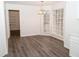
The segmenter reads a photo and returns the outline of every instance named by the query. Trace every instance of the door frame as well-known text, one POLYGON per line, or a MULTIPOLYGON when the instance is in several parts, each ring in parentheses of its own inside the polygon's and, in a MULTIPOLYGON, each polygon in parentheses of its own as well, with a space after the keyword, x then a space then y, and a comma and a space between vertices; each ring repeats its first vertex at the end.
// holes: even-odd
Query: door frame
MULTIPOLYGON (((11 36, 10 31, 10 24, 9 15, 9 11, 18 11, 19 13, 19 26, 21 26, 20 23, 20 10, 18 10, 8 9, 8 15, 9 27, 9 33, 11 36)), ((21 27, 19 28, 20 30, 20 38, 21 36, 21 27)), ((9 37, 10 39, 10 36, 9 37)))

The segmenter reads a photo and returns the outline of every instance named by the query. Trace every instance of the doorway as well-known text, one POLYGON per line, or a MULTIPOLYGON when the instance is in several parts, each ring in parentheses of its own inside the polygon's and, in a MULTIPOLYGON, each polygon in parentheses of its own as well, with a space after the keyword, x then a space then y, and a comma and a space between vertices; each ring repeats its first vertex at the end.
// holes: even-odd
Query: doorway
POLYGON ((9 14, 9 19, 10 31, 10 36, 20 36, 20 19, 19 10, 8 10, 9 14))

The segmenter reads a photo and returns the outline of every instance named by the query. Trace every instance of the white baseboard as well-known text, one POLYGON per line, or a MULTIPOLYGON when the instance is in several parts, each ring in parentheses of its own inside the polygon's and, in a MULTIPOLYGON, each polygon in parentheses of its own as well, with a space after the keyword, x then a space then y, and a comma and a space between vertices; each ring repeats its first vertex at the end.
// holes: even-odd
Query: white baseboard
POLYGON ((43 33, 39 34, 33 34, 25 35, 21 35, 21 37, 29 36, 40 35, 51 36, 63 41, 64 41, 63 38, 63 37, 56 35, 58 34, 52 34, 46 33, 43 33))
POLYGON ((68 49, 71 48, 66 44, 64 44, 64 47, 68 49))
POLYGON ((21 35, 21 37, 32 36, 39 35, 41 34, 31 34, 27 35, 21 35))
POLYGON ((50 34, 50 36, 54 37, 60 40, 64 41, 63 36, 60 36, 56 34, 50 34))
POLYGON ((64 41, 63 37, 59 36, 55 34, 48 34, 44 33, 46 34, 39 34, 41 35, 50 36, 58 39, 64 41))

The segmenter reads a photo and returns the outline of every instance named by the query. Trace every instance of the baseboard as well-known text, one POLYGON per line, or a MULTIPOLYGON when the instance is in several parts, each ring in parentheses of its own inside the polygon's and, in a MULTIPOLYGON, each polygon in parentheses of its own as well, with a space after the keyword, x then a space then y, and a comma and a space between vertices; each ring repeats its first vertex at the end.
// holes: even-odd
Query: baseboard
POLYGON ((21 35, 21 37, 32 36, 39 35, 41 34, 31 34, 27 35, 21 35))
POLYGON ((44 34, 39 34, 41 35, 50 36, 50 34, 46 33, 44 34))
POLYGON ((69 49, 69 46, 66 44, 64 44, 64 47, 68 49, 69 49))
POLYGON ((40 35, 51 36, 63 41, 63 37, 61 37, 55 34, 43 33, 39 34, 33 34, 25 35, 21 35, 21 37, 31 36, 40 35))
POLYGON ((60 40, 64 41, 63 38, 64 37, 59 36, 56 34, 50 34, 50 36, 54 37, 60 40))

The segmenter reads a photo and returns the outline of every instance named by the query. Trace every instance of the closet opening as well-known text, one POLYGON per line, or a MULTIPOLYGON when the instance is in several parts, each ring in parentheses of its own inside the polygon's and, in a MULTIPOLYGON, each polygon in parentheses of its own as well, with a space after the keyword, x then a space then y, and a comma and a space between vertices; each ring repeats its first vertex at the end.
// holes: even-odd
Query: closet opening
POLYGON ((8 10, 9 14, 9 19, 10 31, 10 36, 20 36, 20 14, 19 16, 20 13, 19 12, 21 11, 17 10, 8 10))

